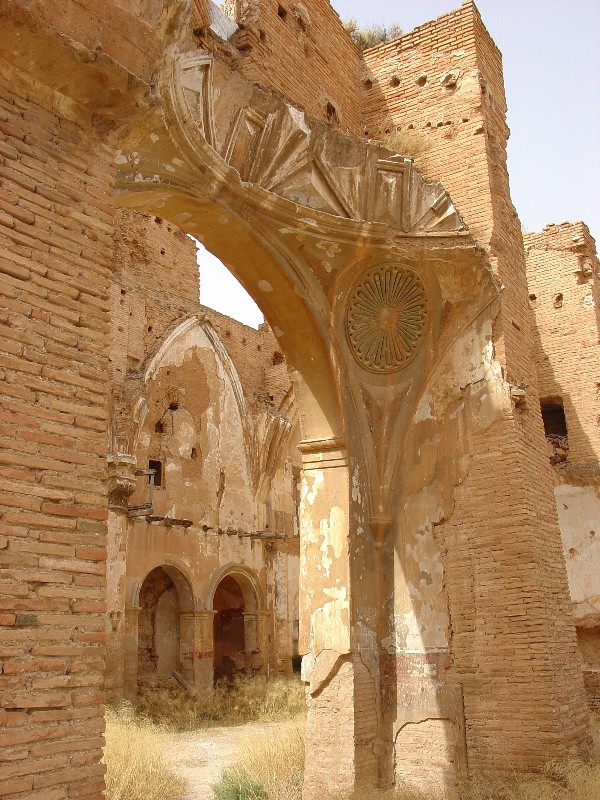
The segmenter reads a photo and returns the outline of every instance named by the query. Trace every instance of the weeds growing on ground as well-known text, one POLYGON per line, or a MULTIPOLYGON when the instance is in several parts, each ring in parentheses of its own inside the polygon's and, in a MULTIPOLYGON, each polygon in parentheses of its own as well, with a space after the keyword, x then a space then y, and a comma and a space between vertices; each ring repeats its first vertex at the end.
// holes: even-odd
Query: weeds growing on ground
POLYGON ((224 772, 219 781, 213 788, 215 800, 300 800, 302 792, 302 785, 304 769, 304 739, 302 727, 297 723, 286 723, 267 737, 256 738, 247 737, 242 743, 239 761, 233 768, 224 772))
POLYGON ((179 686, 148 688, 141 692, 136 704, 136 710, 140 715, 174 730, 187 731, 222 724, 238 724, 253 721, 274 721, 290 719, 304 715, 306 710, 304 687, 298 679, 254 677, 240 676, 229 682, 219 682, 212 688, 204 690, 193 698, 179 686))
MULTIPOLYGON (((258 739, 246 740, 239 762, 228 773, 235 778, 222 779, 213 789, 217 800, 300 800, 303 775, 304 747, 301 727, 288 725, 267 741, 258 739), (232 782, 240 788, 237 794, 226 794, 232 782), (243 793, 252 786, 250 793, 243 793)), ((461 793, 462 800, 600 800, 600 718, 593 719, 594 755, 589 761, 575 758, 549 762, 542 772, 512 779, 504 777, 473 776, 461 793)), ((359 789, 351 795, 323 796, 323 800, 441 800, 438 792, 408 788, 391 790, 359 789)))
POLYGON ((180 797, 185 787, 184 783, 173 771, 162 755, 162 747, 168 734, 164 729, 147 720, 142 719, 134 713, 130 705, 124 704, 116 708, 106 708, 106 745, 104 751, 104 760, 107 766, 106 779, 106 800, 164 800, 180 797))

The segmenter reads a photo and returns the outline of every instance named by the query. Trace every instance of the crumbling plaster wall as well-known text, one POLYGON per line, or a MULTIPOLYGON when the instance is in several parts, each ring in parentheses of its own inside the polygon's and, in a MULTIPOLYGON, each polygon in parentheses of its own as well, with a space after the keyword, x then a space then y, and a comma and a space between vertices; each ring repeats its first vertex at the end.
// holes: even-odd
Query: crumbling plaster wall
MULTIPOLYGON (((108 616, 107 629, 111 647, 107 668, 107 686, 113 698, 121 695, 128 685, 126 659, 137 656, 131 642, 129 610, 147 573, 164 563, 174 563, 188 577, 198 609, 205 607, 212 577, 227 565, 242 565, 256 574, 269 618, 264 668, 272 673, 291 672, 294 622, 297 618, 298 540, 293 488, 298 462, 295 414, 286 368, 268 325, 256 330, 199 305, 196 248, 192 240, 174 226, 158 218, 120 210, 116 249, 111 354, 115 440, 128 446, 138 468, 147 468, 151 459, 162 464, 162 486, 154 489, 151 521, 128 519, 116 511, 109 515, 108 616), (283 431, 282 438, 268 437, 273 418, 283 431), (264 528, 278 537, 277 541, 253 538, 264 528), (171 524, 170 520, 183 521, 187 527, 171 524)), ((129 506, 146 504, 149 495, 148 476, 139 476, 129 506)))

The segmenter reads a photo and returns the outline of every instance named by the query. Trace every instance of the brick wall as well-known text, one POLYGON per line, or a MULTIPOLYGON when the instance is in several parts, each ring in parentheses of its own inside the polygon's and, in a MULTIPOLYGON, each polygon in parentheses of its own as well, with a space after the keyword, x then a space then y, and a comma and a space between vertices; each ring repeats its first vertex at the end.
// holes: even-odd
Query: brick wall
POLYGON ((362 72, 362 65, 360 53, 345 30, 338 15, 327 0, 311 0, 304 3, 296 3, 291 0, 244 0, 240 3, 230 2, 225 4, 225 9, 243 28, 231 39, 241 52, 240 68, 245 77, 262 85, 276 88, 292 103, 318 119, 328 120, 327 104, 334 106, 340 129, 358 135, 362 134, 362 118, 361 99, 357 90, 362 72))
POLYGON ((279 345, 270 327, 264 322, 257 330, 203 305, 202 310, 215 328, 235 366, 245 391, 248 402, 255 408, 262 403, 278 408, 291 386, 287 370, 287 366, 279 349, 279 345))
POLYGON ((541 398, 562 397, 569 439, 569 464, 573 466, 590 462, 597 463, 600 458, 600 432, 598 424, 600 405, 598 391, 600 384, 600 343, 598 338, 600 305, 599 268, 594 242, 586 225, 580 222, 575 224, 548 225, 542 232, 526 234, 524 240, 527 258, 527 274, 530 302, 535 318, 534 340, 532 357, 536 367, 541 398))
POLYGON ((120 210, 116 213, 115 229, 114 280, 111 289, 111 318, 112 322, 111 361, 111 375, 113 387, 122 384, 128 368, 136 368, 176 320, 197 312, 199 305, 199 283, 195 242, 174 225, 157 217, 141 215, 127 210, 120 210))
POLYGON ((290 387, 286 364, 279 350, 279 345, 268 325, 264 324, 257 330, 199 303, 199 272, 195 242, 181 230, 166 220, 121 209, 115 214, 115 246, 113 280, 111 288, 111 344, 110 351, 111 387, 118 392, 122 389, 128 370, 136 370, 161 341, 173 324, 193 314, 203 313, 209 318, 233 361, 250 404, 254 401, 265 401, 278 407, 290 387))
POLYGON ((505 286, 503 297, 503 319, 496 322, 495 337, 497 356, 506 364, 509 379, 531 383, 533 372, 528 358, 529 324, 524 263, 520 225, 510 197, 506 164, 506 141, 509 133, 505 121, 506 103, 504 94, 501 55, 489 35, 474 4, 466 1, 459 9, 421 26, 401 38, 365 51, 365 59, 371 78, 371 88, 365 88, 365 115, 368 134, 380 139, 397 132, 409 155, 413 143, 429 148, 417 160, 417 165, 427 177, 440 180, 449 192, 473 236, 489 248, 492 264, 505 286))
POLYGON ((86 119, 86 131, 52 108, 53 93, 38 94, 35 82, 24 83, 4 62, 0 70, 0 376, 0 427, 0 694, 0 794, 7 798, 98 798, 102 797, 103 691, 106 515, 105 466, 107 419, 108 286, 110 282, 112 249, 111 170, 109 149, 86 119))

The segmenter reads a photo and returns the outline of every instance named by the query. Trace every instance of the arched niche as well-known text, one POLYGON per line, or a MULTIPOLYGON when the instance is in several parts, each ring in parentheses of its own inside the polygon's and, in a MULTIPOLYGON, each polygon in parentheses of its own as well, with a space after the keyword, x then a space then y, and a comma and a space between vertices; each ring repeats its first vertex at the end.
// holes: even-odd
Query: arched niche
POLYGON ((251 674, 262 671, 266 665, 266 640, 264 628, 264 614, 260 610, 261 599, 258 587, 258 580, 249 569, 241 567, 232 567, 220 571, 212 581, 210 594, 211 609, 214 613, 214 679, 232 678, 235 674, 251 674))
MULTIPOLYGON (((130 626, 127 635, 132 640, 126 643, 126 651, 136 657, 136 670, 129 670, 131 683, 135 677, 136 688, 147 683, 154 684, 173 679, 175 673, 186 676, 189 671, 189 653, 193 652, 193 633, 186 621, 193 609, 193 594, 189 580, 178 568, 170 564, 161 564, 150 570, 142 582, 135 587, 135 606, 131 607, 136 611, 137 625, 130 626)), ((128 686, 129 694, 135 694, 134 686, 128 686)))

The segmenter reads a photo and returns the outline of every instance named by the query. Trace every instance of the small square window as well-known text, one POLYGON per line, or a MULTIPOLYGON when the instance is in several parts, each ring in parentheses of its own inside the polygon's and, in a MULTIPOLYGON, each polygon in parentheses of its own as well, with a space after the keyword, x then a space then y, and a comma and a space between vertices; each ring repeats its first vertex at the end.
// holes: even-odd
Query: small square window
POLYGON ((149 460, 148 465, 148 470, 155 470, 154 476, 150 475, 148 477, 149 483, 151 483, 153 477, 154 479, 154 487, 162 487, 162 463, 157 460, 149 460))

